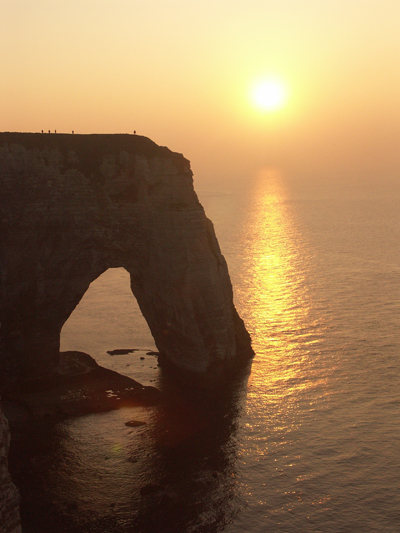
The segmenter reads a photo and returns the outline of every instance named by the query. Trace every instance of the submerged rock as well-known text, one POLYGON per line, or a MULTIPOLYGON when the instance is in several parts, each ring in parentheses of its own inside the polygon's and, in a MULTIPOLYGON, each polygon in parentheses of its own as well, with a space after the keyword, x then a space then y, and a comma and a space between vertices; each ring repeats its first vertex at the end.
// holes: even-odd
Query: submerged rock
POLYGON ((138 349, 115 349, 113 350, 107 351, 108 354, 113 356, 114 355, 123 355, 127 354, 132 353, 135 351, 138 351, 138 349))

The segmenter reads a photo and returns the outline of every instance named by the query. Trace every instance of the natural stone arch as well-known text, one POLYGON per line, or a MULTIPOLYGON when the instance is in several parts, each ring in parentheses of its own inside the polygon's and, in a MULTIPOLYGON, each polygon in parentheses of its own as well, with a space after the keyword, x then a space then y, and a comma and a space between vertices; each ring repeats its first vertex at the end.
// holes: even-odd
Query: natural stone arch
POLYGON ((141 136, 104 135, 84 136, 78 135, 0 134, 0 185, 4 193, 2 206, 1 287, 1 349, 2 381, 26 379, 52 372, 58 363, 61 328, 94 279, 111 267, 123 267, 130 273, 132 291, 149 326, 163 360, 176 368, 206 378, 217 375, 253 355, 248 334, 234 307, 232 289, 226 263, 220 251, 212 224, 207 218, 194 190, 189 161, 141 136))

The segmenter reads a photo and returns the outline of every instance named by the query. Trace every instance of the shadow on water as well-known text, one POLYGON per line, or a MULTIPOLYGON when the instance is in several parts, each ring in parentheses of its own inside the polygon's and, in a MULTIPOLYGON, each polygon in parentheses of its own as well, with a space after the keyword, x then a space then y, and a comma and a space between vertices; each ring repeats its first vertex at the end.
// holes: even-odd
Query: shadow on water
POLYGON ((223 531, 227 524, 233 521, 245 504, 238 487, 236 468, 238 449, 237 433, 240 415, 246 399, 247 370, 214 395, 207 391, 197 392, 180 388, 162 372, 159 385, 163 392, 164 399, 160 405, 138 411, 123 409, 40 426, 32 425, 27 429, 14 430, 10 460, 10 469, 22 496, 21 514, 25 533, 66 532, 93 533, 158 532, 162 533, 211 532, 223 531), (145 419, 146 424, 136 428, 126 427, 125 422, 135 417, 145 419))

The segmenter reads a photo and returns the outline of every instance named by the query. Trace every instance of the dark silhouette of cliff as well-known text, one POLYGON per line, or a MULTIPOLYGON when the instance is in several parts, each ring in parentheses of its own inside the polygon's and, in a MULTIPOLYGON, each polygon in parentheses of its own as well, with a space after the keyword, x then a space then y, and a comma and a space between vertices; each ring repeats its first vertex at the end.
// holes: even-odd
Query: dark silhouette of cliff
POLYGON ((194 190, 190 164, 184 157, 139 135, 103 135, 0 133, 0 258, 1 266, 0 289, 1 296, 0 319, 0 386, 50 375, 59 365, 59 345, 61 329, 93 280, 111 267, 123 267, 130 273, 131 287, 158 347, 161 362, 201 381, 213 383, 253 356, 249 335, 233 304, 232 289, 225 260, 221 253, 211 221, 207 218, 194 190))

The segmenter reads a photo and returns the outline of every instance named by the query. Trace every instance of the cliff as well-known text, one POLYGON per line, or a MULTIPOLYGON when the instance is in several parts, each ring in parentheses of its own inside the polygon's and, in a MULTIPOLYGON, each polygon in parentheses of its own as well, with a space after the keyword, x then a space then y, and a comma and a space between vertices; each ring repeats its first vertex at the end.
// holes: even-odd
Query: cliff
POLYGON ((253 356, 249 335, 235 309, 227 266, 218 244, 212 224, 207 218, 194 190, 190 164, 183 156, 157 145, 149 139, 134 135, 88 135, 0 133, 0 186, 1 194, 0 231, 1 293, 0 323, 0 386, 52 374, 59 364, 59 342, 62 327, 92 282, 110 267, 123 267, 130 273, 131 287, 158 347, 161 362, 207 382, 215 382, 238 364, 253 356))
POLYGON ((8 454, 10 442, 10 434, 7 421, 2 412, 0 404, 0 533, 21 533, 19 509, 19 495, 17 490, 11 479, 8 469, 8 454))

